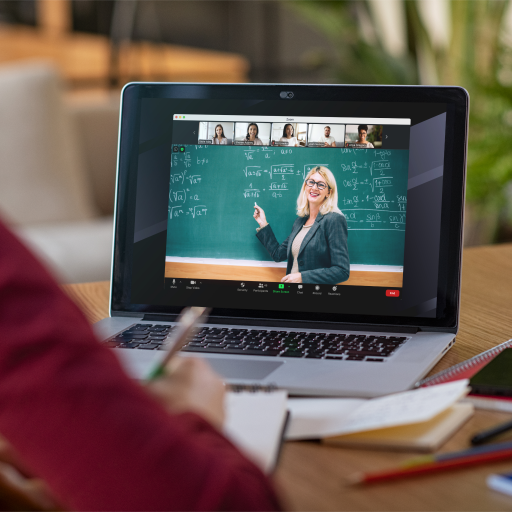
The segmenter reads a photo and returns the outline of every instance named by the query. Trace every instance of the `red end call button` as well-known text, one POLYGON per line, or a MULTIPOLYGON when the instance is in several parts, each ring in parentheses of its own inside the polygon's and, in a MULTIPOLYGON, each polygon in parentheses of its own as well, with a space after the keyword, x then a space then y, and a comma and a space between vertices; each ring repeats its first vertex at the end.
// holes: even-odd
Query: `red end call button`
POLYGON ((400 294, 400 290, 386 290, 386 296, 389 297, 399 297, 400 294))

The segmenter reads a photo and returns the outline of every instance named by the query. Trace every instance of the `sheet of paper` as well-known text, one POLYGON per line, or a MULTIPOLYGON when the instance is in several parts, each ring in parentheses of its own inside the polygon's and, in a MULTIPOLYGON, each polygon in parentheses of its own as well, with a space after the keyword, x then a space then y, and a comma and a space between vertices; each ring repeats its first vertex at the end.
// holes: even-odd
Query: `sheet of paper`
POLYGON ((432 418, 446 409, 468 393, 468 379, 448 383, 395 394, 370 400, 364 404, 349 416, 340 430, 340 434, 366 431, 389 427, 423 422, 432 418))
POLYGON ((312 439, 344 434, 374 430, 388 427, 418 423, 429 420, 452 405, 468 393, 468 380, 462 380, 367 400, 345 399, 288 399, 288 405, 291 415, 291 422, 286 435, 286 439, 312 439))
POLYGON ((287 392, 279 390, 271 392, 226 392, 226 419, 224 432, 241 450, 267 473, 273 469, 280 447, 282 433, 287 410, 287 392))
POLYGON ((285 436, 287 440, 310 439, 317 439, 338 433, 340 427, 350 414, 367 401, 363 399, 335 398, 290 398, 288 401, 288 409, 290 412, 290 421, 285 436))

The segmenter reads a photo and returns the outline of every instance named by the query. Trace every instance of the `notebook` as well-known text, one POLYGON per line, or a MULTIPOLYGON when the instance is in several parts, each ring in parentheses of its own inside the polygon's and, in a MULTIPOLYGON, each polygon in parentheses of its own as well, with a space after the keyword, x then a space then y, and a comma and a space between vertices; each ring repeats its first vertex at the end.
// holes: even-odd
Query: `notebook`
POLYGON ((370 400, 344 399, 290 399, 288 405, 291 415, 291 422, 286 434, 287 440, 312 439, 320 438, 326 443, 351 447, 422 451, 434 451, 461 427, 473 414, 473 405, 456 402, 468 392, 467 379, 416 391, 410 391, 370 400))
MULTIPOLYGON (((501 352, 507 348, 512 348, 512 339, 498 345, 471 358, 455 365, 434 375, 420 381, 415 386, 422 387, 435 385, 461 379, 470 379, 501 352)), ((471 395, 471 393, 463 400, 467 403, 473 404, 476 408, 506 412, 512 412, 512 398, 480 395, 471 395)))
POLYGON ((226 392, 226 417, 224 433, 237 447, 267 473, 271 473, 276 467, 288 419, 287 404, 287 393, 284 391, 260 389, 262 390, 238 390, 226 392))
POLYGON ((415 387, 423 387, 435 385, 462 379, 469 379, 472 377, 501 352, 507 348, 512 348, 512 339, 511 339, 477 355, 467 360, 457 364, 438 373, 422 380, 417 383, 415 387))
POLYGON ((437 450, 469 420, 474 415, 474 405, 467 403, 456 403, 430 420, 405 426, 395 427, 340 436, 324 439, 324 443, 347 447, 403 451, 433 452, 437 450))
POLYGON ((432 368, 453 343, 458 329, 468 94, 458 87, 333 86, 327 85, 130 83, 122 89, 110 316, 95 327, 136 379, 147 374, 160 358, 164 341, 183 306, 213 307, 208 322, 184 350, 185 357, 204 357, 228 383, 274 385, 296 395, 372 397, 407 390, 432 368))

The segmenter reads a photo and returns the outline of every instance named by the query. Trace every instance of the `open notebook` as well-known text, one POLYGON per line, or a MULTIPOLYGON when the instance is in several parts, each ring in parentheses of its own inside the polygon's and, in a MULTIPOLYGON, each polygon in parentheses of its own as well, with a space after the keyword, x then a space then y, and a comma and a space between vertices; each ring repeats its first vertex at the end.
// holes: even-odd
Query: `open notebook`
POLYGON ((291 414, 291 423, 286 435, 287 440, 312 439, 322 439, 326 442, 345 446, 422 451, 433 451, 452 435, 473 413, 473 405, 455 403, 468 392, 467 379, 455 382, 396 394, 369 400, 351 399, 290 399, 287 404, 291 414))

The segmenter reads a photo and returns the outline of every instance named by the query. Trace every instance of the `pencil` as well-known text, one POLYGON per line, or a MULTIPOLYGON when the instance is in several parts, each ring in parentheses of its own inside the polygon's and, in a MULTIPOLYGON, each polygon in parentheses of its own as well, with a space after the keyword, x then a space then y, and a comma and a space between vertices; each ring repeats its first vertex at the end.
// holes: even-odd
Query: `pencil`
POLYGON ((476 435, 470 440, 473 445, 478 445, 486 442, 494 437, 498 436, 498 435, 507 431, 512 430, 512 421, 508 421, 499 425, 487 430, 483 431, 476 435))
POLYGON ((202 307, 192 307, 184 310, 180 317, 176 331, 169 342, 170 349, 166 353, 164 358, 151 370, 146 379, 149 381, 154 380, 164 375, 166 367, 169 362, 183 347, 187 342, 199 322, 203 321, 210 311, 210 308, 202 307))
POLYGON ((403 465, 393 469, 380 472, 356 474, 349 478, 349 481, 354 484, 366 484, 395 479, 404 478, 462 467, 486 463, 509 458, 512 458, 512 442, 507 442, 485 447, 443 454, 436 456, 429 456, 416 458, 411 461, 406 461, 403 465))

